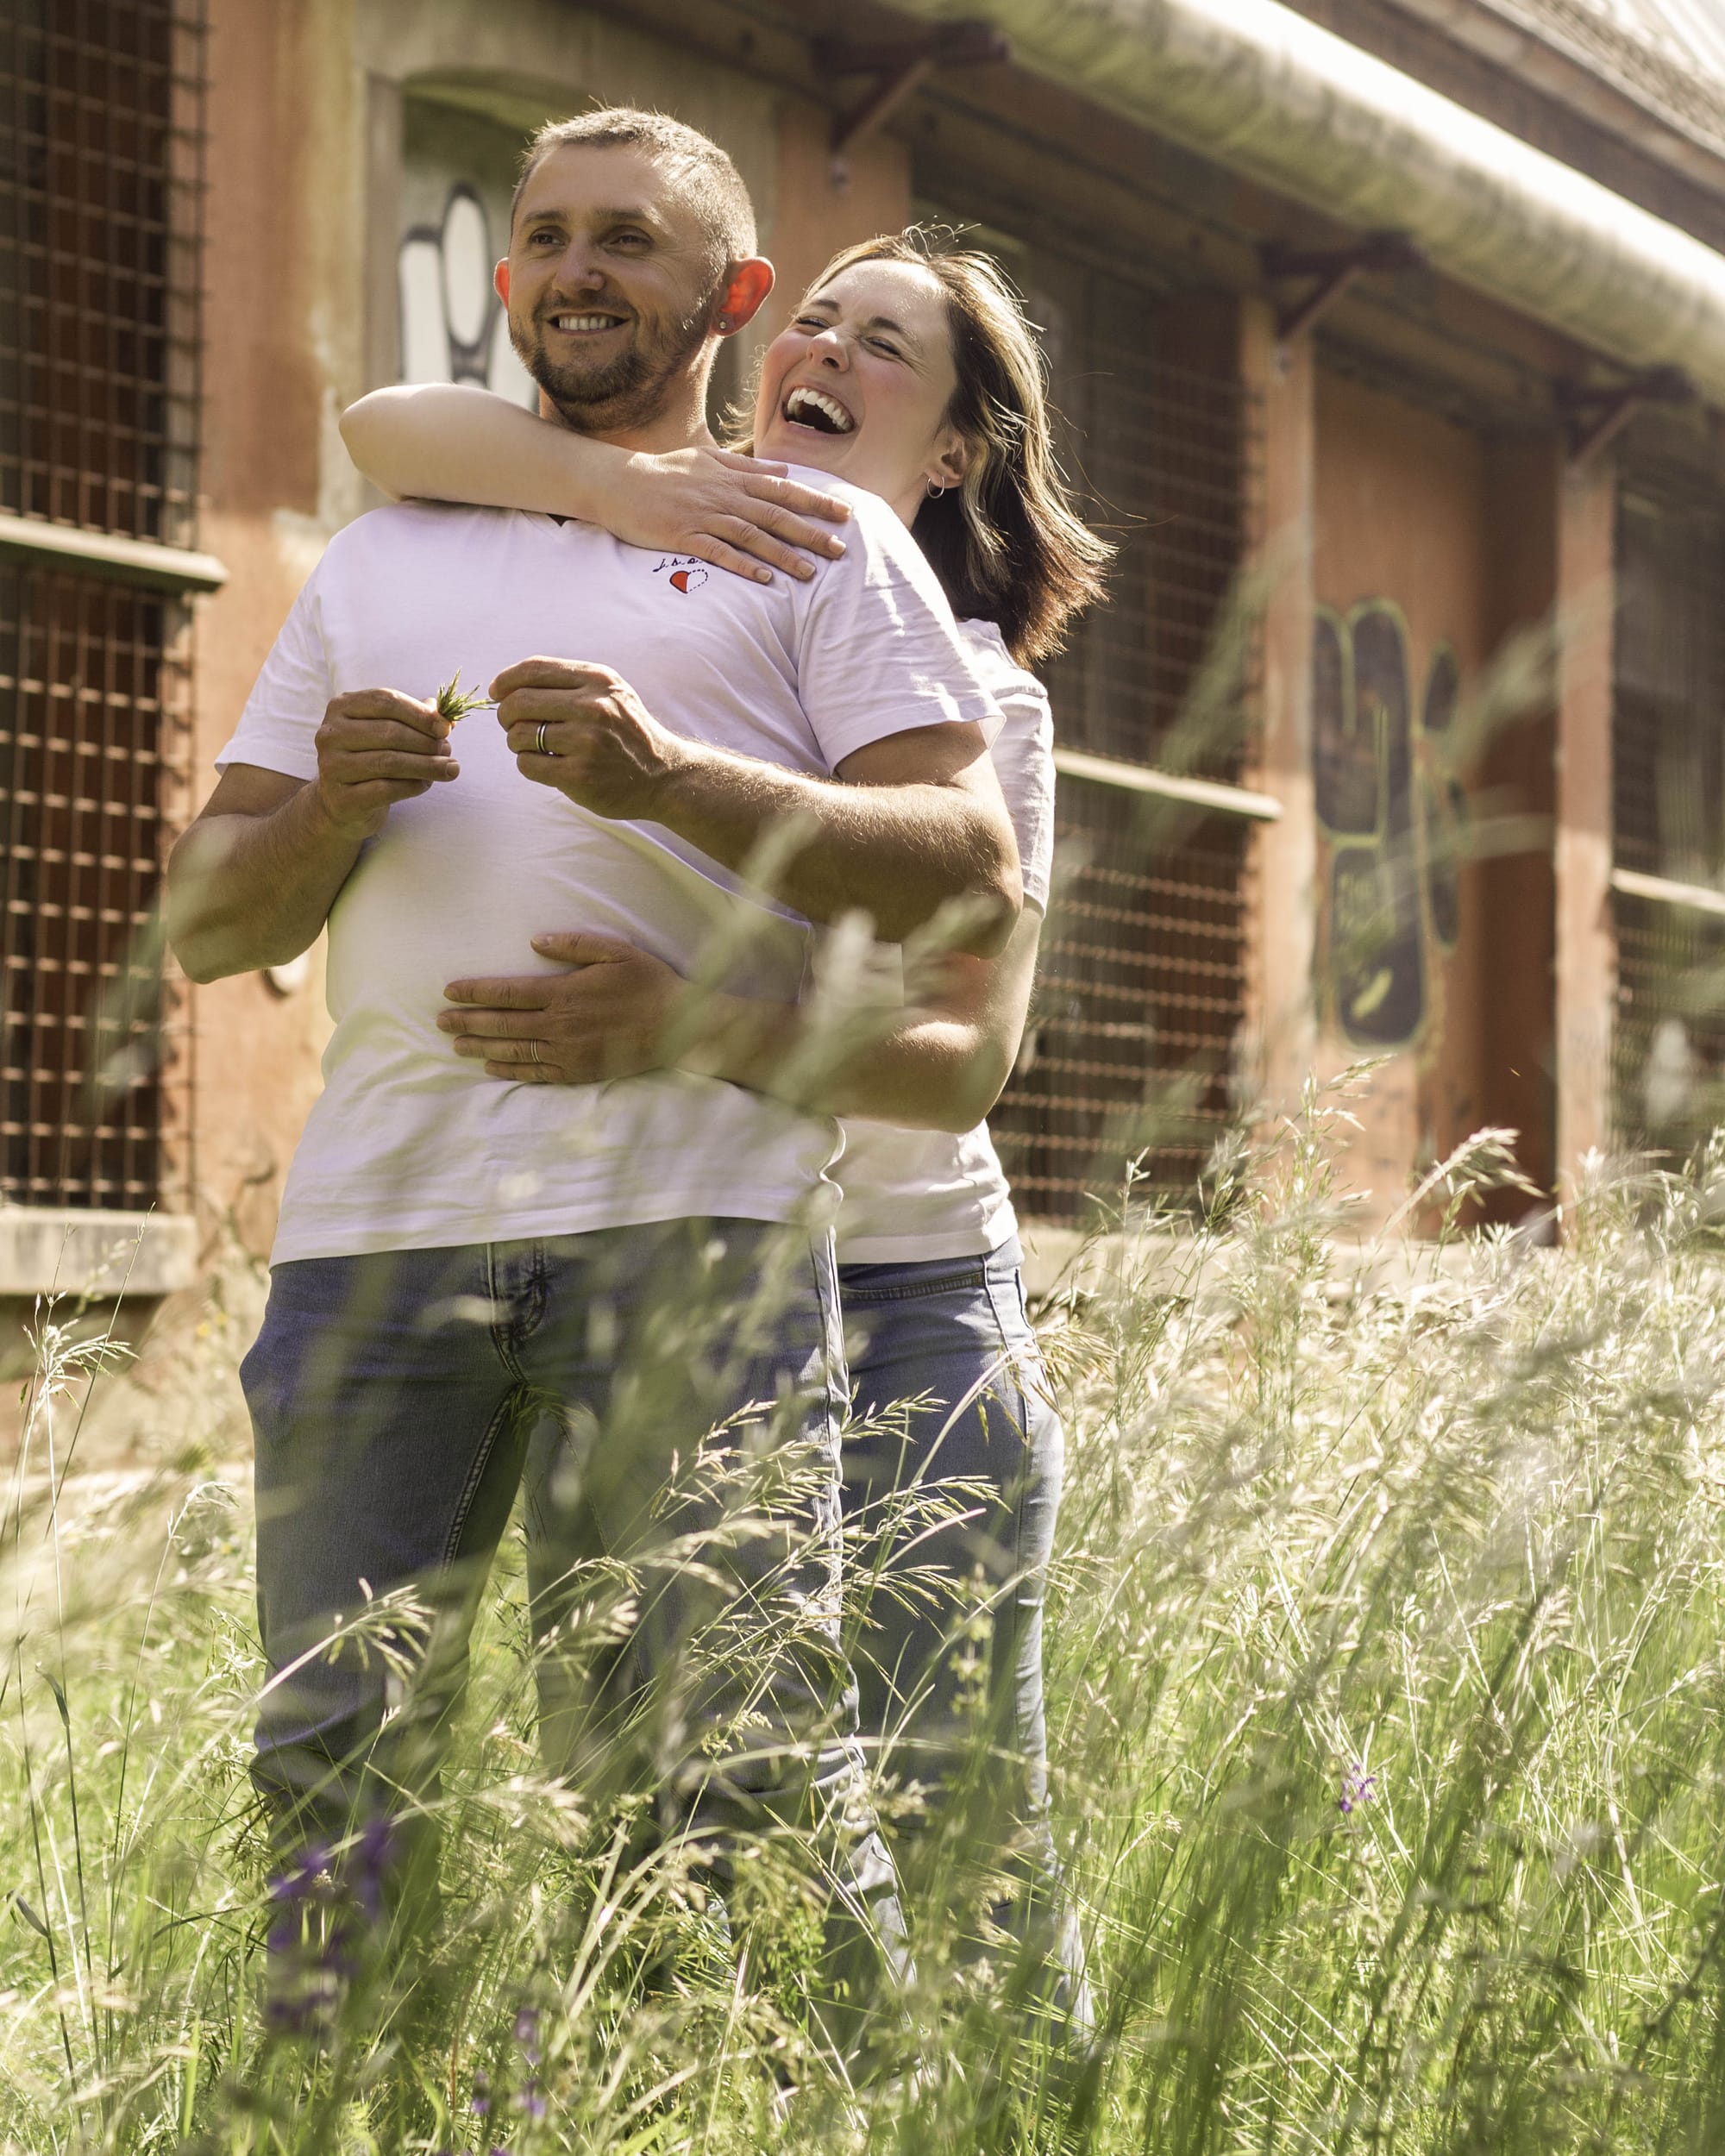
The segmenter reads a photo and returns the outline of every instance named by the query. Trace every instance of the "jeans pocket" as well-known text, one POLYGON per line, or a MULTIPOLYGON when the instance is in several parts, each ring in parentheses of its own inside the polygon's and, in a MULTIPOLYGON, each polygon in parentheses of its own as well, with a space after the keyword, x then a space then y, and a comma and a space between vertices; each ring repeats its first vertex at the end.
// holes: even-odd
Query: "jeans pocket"
POLYGON ((925 1262, 904 1264, 856 1265, 840 1267, 840 1294, 844 1304, 872 1305, 930 1300, 949 1295, 973 1295, 988 1285, 985 1261, 978 1259, 959 1261, 937 1269, 925 1262))

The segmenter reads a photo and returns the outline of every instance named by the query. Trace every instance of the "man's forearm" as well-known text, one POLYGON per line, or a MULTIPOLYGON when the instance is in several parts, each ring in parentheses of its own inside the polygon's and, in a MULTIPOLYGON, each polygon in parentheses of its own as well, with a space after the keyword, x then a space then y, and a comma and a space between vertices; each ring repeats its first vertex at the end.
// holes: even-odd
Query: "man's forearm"
POLYGON ((323 928, 331 906, 358 857, 363 839, 332 824, 314 785, 306 785, 267 815, 227 814, 207 817, 190 827, 175 847, 166 878, 166 913, 168 941, 185 971, 195 981, 206 981, 289 961, 308 949, 323 928))
POLYGON ((929 784, 869 786, 822 780, 703 747, 665 780, 656 818, 691 844, 732 868, 742 869, 775 830, 800 826, 802 832, 775 875, 775 893, 813 921, 831 922, 855 908, 869 912, 882 941, 901 942, 928 923, 946 904, 969 902, 975 918, 959 924, 957 947, 984 956, 999 951, 1011 933, 1020 897, 1018 865, 1009 837, 980 802, 957 787, 929 784))

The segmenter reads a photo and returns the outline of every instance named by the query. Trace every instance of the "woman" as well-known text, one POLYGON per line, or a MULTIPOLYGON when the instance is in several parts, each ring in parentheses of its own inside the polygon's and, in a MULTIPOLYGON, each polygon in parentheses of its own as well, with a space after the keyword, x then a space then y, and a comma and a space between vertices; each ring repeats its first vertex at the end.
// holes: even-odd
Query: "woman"
MULTIPOLYGON (((966 1923, 964 1959, 1001 1961, 991 1938, 1019 1942, 1001 1982, 1044 2005, 1080 2040, 1088 2020, 1081 1949, 1062 1906, 1046 1810, 1041 1656, 1042 1595, 1059 1495, 1063 1438, 1026 1310, 1010 1193, 982 1118, 1010 1075, 1025 1022, 1049 881, 1054 780, 1048 700, 1026 667, 1056 650, 1069 618, 1097 594, 1108 551, 1075 517, 1053 455, 1042 363, 1017 301, 988 257, 937 249, 914 230, 847 248, 829 265, 762 361, 751 448, 768 467, 709 449, 645 459, 544 423, 501 400, 447 389, 382 392, 348 411, 342 430, 358 464, 390 491, 582 516, 626 537, 753 576, 809 571, 794 546, 830 547, 830 535, 808 519, 843 510, 783 473, 801 467, 875 492, 898 510, 934 567, 1006 719, 992 752, 1019 837, 1026 903, 1012 942, 992 961, 948 953, 902 1020, 822 1071, 818 1104, 847 1118, 838 1249, 859 1432, 846 1448, 845 1506, 854 1547, 882 1546, 857 1654, 863 1735, 900 1777, 938 1793, 896 1836, 907 1885, 976 1898, 976 1871, 987 1875, 988 1921, 966 1923), (914 1524, 916 1497, 938 1483, 961 1485, 964 1501, 914 1524)), ((579 1000, 524 1044, 505 1013, 452 1008, 439 1023, 499 1079, 583 1082, 656 1067, 685 985, 667 968, 621 943, 576 934, 536 939, 539 953, 580 965, 579 1000)), ((783 1008, 716 996, 676 1060, 742 1082, 780 1090, 797 1057, 800 1020, 783 1008)))

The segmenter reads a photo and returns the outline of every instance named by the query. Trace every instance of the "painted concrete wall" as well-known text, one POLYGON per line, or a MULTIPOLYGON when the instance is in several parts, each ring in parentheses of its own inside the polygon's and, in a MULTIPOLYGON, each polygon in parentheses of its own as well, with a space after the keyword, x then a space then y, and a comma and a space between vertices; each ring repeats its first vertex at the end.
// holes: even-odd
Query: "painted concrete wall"
MULTIPOLYGON (((227 586, 198 605, 194 799, 202 800, 213 780, 210 761, 229 732, 278 629, 340 511, 329 499, 332 292, 316 219, 317 175, 339 154, 345 114, 342 70, 330 65, 312 8, 295 5, 261 10, 237 0, 218 0, 212 10, 207 200, 203 544, 229 567, 227 586)), ((283 999, 258 974, 189 993, 195 1037, 194 1160, 206 1226, 213 1215, 230 1217, 248 1249, 264 1251, 273 1233, 279 1177, 317 1087, 325 1024, 317 986, 283 999)))
MULTIPOLYGON (((1521 609, 1503 583, 1505 532, 1524 523, 1550 539, 1546 493, 1519 496, 1485 436, 1398 398, 1320 368, 1317 383, 1312 719, 1314 800, 1319 830, 1314 973, 1322 1063, 1333 1069, 1358 1057, 1386 1057, 1366 1092, 1351 1170, 1373 1218, 1384 1218, 1404 1196, 1411 1173, 1484 1124, 1508 1120, 1518 1072, 1528 1062, 1525 1101, 1534 1104, 1549 1027, 1550 977, 1537 950, 1506 949, 1493 903, 1503 883, 1473 856, 1490 824, 1501 819, 1526 774, 1500 738, 1495 764, 1465 746, 1484 669, 1521 609), (1505 1003, 1530 1014, 1521 1040, 1493 1020, 1505 1003)), ((1534 1152, 1544 1146, 1542 1116, 1529 1125, 1534 1152)))

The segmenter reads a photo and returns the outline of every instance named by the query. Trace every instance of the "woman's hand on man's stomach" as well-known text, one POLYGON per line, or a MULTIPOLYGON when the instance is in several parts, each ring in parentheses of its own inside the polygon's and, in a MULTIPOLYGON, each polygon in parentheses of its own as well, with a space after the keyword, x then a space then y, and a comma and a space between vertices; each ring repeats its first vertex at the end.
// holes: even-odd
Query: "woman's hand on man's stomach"
POLYGON ((640 1075, 665 1066, 664 1037, 687 984, 670 965, 617 937, 578 932, 533 937, 534 951, 571 969, 560 974, 483 977, 452 981, 444 989, 448 1003, 436 1019, 459 1057, 482 1062, 486 1075, 518 1082, 588 1084, 640 1075))

